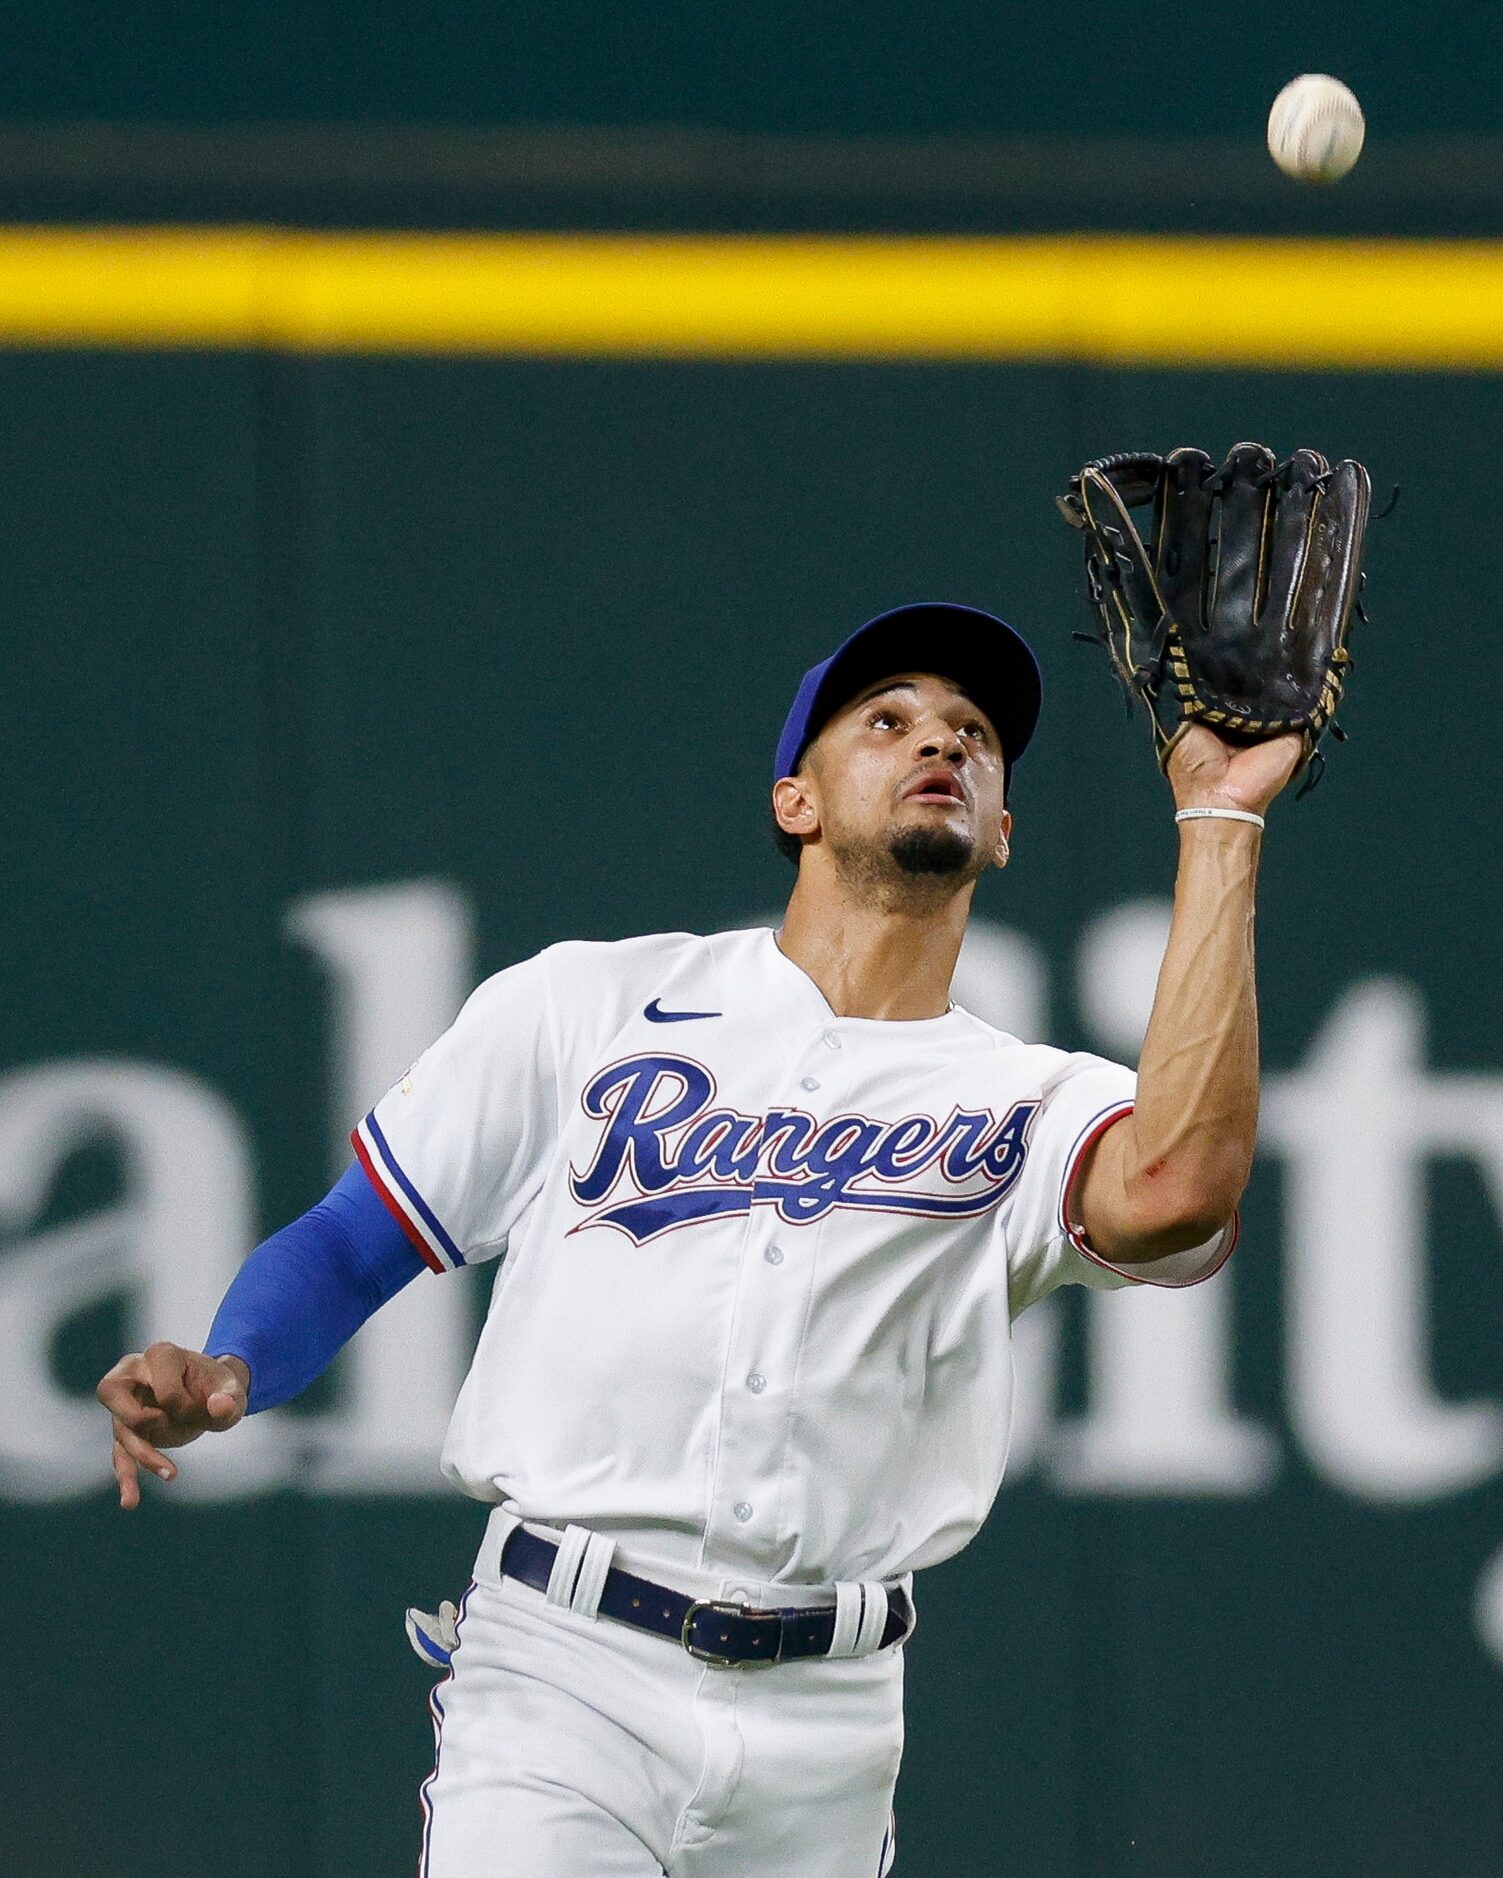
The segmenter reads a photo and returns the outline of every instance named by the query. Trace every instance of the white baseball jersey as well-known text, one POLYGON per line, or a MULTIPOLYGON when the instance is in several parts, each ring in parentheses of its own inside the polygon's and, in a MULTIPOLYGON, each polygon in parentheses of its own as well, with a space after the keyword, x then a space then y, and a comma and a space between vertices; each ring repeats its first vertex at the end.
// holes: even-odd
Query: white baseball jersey
POLYGON ((1236 1224, 1199 1250, 1119 1272, 1092 1254, 1070 1212, 1071 1175, 1089 1144, 1132 1106, 1133 1073, 1101 1058, 1018 1041, 959 1009, 919 1022, 840 1018, 767 929, 559 945, 482 983, 451 1027, 357 1127, 353 1142, 366 1171, 427 1262, 439 1271, 506 1255, 444 1449, 444 1473, 479 1499, 514 1501, 526 1518, 589 1527, 644 1555, 791 1585, 893 1577, 950 1557, 978 1530, 1003 1477, 1012 1390, 1010 1319, 1061 1284, 1190 1283, 1213 1273, 1231 1251, 1236 1224))

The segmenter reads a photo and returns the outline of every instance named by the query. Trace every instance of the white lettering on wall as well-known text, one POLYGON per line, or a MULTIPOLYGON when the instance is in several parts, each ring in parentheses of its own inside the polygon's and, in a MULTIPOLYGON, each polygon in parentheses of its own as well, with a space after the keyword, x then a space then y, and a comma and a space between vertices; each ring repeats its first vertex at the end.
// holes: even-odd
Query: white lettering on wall
MULTIPOLYGON (((11 1243, 0 1270, 0 1493, 13 1499, 55 1500, 91 1490, 109 1477, 108 1423, 92 1397, 80 1399, 59 1389, 49 1362, 53 1337, 66 1318, 118 1292, 125 1297, 128 1336, 134 1348, 164 1338, 198 1348, 221 1295, 250 1246, 254 1213, 250 1149, 237 1114, 215 1090, 190 1076, 152 1064, 108 1060, 53 1063, 13 1073, 0 1081, 0 1221, 11 1243), (117 1151, 123 1170, 123 1197, 104 1210, 53 1228, 34 1229, 67 1158, 101 1140, 117 1151)), ((294 1460, 281 1417, 263 1414, 244 1424, 232 1440, 203 1442, 174 1489, 184 1497, 212 1499, 257 1491, 285 1477, 294 1460)))
POLYGON ((1488 1563, 1478 1584, 1473 1614, 1479 1634, 1487 1647, 1499 1661, 1503 1663, 1503 1551, 1498 1551, 1488 1563))
POLYGON ((1428 1074, 1424 1068, 1422 1002, 1416 989, 1391 979, 1354 986, 1332 1013, 1299 1071, 1270 1081, 1263 1104, 1263 1141, 1285 1161, 1288 1414, 1306 1454, 1335 1485, 1374 1502, 1415 1502, 1462 1490, 1492 1475, 1503 1460, 1503 1413, 1496 1402, 1445 1403, 1429 1379, 1429 1310, 1425 1162, 1437 1155, 1469 1157, 1481 1168, 1496 1208, 1503 1215, 1503 1077, 1428 1074))
MULTIPOLYGON (((1294 1070, 1266 1078, 1260 1151, 1283 1162, 1286 1212, 1281 1246, 1248 1246, 1241 1260, 1284 1257, 1288 1423, 1303 1453, 1336 1490, 1385 1505, 1418 1504, 1471 1488, 1503 1469, 1503 1403, 1443 1401, 1432 1382, 1426 1169, 1436 1156, 1470 1160, 1503 1222, 1503 1074, 1453 1074, 1425 1068, 1422 996, 1406 983, 1375 979, 1343 994, 1294 1070)), ((149 1063, 88 1059, 23 1068, 0 1080, 0 1500, 57 1500, 93 1491, 109 1480, 106 1429, 94 1400, 64 1392, 52 1368, 52 1343, 67 1318, 110 1296, 123 1296, 132 1343, 163 1337, 195 1344, 253 1239, 257 1212, 251 1149, 241 1120, 220 1094, 193 1077, 149 1063), (101 1139, 119 1153, 123 1191, 107 1207, 53 1226, 39 1225, 66 1159, 101 1139)), ((1266 1490, 1280 1459, 1272 1433, 1233 1408, 1235 1264, 1213 1285, 1182 1291, 1086 1296, 1086 1411, 1059 1424, 1060 1300, 1026 1313, 1016 1327, 1018 1387, 1009 1477, 1033 1468, 1071 1494, 1248 1494, 1266 1490)), ((366 1326, 340 1363, 337 1405, 325 1415, 258 1414, 227 1439, 198 1443, 173 1493, 202 1499, 246 1495, 301 1477, 316 1491, 437 1492, 437 1450, 473 1342, 468 1282, 421 1278, 366 1326)), ((348 1165, 347 1128, 450 1021, 472 982, 470 915, 464 896, 443 882, 415 882, 321 894, 291 907, 286 929, 322 966, 331 1003, 329 1174, 348 1165)), ((1131 1062, 1145 1028, 1167 927, 1167 903, 1141 900, 1105 912, 1082 933, 1075 998, 1095 1046, 1131 1062)), ((1030 1040, 1047 1036, 1049 980, 1041 950, 1022 934, 975 921, 956 972, 956 999, 992 1024, 1030 1040)), ((1503 1553, 1482 1577, 1474 1610, 1480 1636, 1503 1659, 1503 1553)))
MULTIPOLYGON (((1055 1447, 1055 1473, 1060 1485, 1073 1492, 1124 1494, 1245 1494, 1264 1488, 1278 1469, 1278 1447, 1271 1432, 1238 1415, 1231 1402, 1233 1267, 1214 1282, 1180 1291, 1090 1292, 1086 1298, 1089 1390, 1087 1414, 1059 1431, 1055 1447)), ((1110 910, 1086 927, 1079 951, 1078 1005, 1104 1055, 1135 1063, 1147 1028, 1172 913, 1168 902, 1144 899, 1110 910)))
MULTIPOLYGON (((353 1158, 347 1133, 363 1113, 450 1024, 473 983, 472 926, 467 900, 448 883, 429 881, 321 894, 295 903, 287 916, 286 931, 318 958, 330 985, 333 1044, 331 1122, 328 1157, 331 1179, 344 1170, 353 1158)), ((430 1489, 438 1486, 437 1455, 473 1347, 472 1293, 466 1277, 422 1275, 368 1322, 339 1360, 339 1405, 305 1425, 313 1445, 313 1481, 328 1491, 430 1489)))
POLYGON ((1030 1043, 1046 1036, 1048 1026, 1046 965, 1039 947, 1025 936, 986 920, 972 920, 963 942, 953 979, 954 1001, 986 1023, 1030 1043))

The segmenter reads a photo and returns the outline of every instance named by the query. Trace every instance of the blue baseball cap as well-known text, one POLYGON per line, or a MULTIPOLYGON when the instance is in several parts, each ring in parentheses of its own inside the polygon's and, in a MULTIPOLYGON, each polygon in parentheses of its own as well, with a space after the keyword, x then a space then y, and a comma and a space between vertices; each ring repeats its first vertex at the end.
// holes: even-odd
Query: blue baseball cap
POLYGON ((1024 638, 998 617, 968 605, 923 601, 893 608, 864 623, 831 656, 804 674, 778 742, 774 780, 794 774, 806 750, 831 716, 865 685, 901 671, 926 671, 942 675, 959 685, 992 722, 1000 739, 1008 777, 1031 739, 1041 709, 1042 681, 1036 658, 1024 638))

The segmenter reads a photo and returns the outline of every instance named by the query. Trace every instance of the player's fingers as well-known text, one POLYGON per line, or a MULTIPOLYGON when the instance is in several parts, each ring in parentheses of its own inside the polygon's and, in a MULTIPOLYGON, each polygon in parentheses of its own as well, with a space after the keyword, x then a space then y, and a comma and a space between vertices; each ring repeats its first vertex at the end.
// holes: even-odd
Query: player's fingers
POLYGON ((148 1390, 147 1372, 144 1355, 140 1353, 130 1353, 120 1359, 100 1380, 96 1387, 96 1398, 113 1414, 121 1412, 123 1406, 137 1407, 141 1404, 148 1390))
POLYGON ((137 1466, 144 1467, 165 1481, 169 1481, 175 1477, 177 1470, 174 1464, 156 1448, 117 1419, 114 1424, 115 1442, 137 1466))
POLYGON ((223 1432, 235 1426, 243 1417, 246 1411, 245 1394, 236 1386, 219 1388, 209 1395, 206 1405, 210 1428, 217 1432, 223 1432))
POLYGON ((169 1420, 164 1411, 152 1401, 143 1401, 132 1392, 118 1395, 101 1395, 100 1399, 109 1410, 113 1418, 132 1430, 149 1438, 154 1438, 168 1428, 169 1420))
POLYGON ((122 1510, 134 1510, 140 1505, 140 1492, 136 1465, 122 1447, 117 1438, 112 1445, 112 1464, 119 1488, 119 1502, 122 1510))
POLYGON ((148 1347, 143 1358, 151 1394, 172 1420, 192 1422, 202 1415, 202 1402, 194 1396, 190 1383, 190 1369, 193 1353, 171 1343, 159 1342, 148 1347))
POLYGON ((186 1367, 186 1385, 201 1409, 206 1425, 216 1431, 224 1431, 240 1420, 246 1409, 246 1389, 236 1361, 194 1353, 186 1367))

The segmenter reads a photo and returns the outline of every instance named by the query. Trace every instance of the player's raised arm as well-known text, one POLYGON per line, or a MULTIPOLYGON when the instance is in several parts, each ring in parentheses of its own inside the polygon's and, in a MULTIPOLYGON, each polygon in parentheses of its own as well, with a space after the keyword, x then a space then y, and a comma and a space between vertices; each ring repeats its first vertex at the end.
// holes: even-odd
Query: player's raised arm
POLYGON ((1258 1048, 1253 942, 1254 891, 1265 809, 1303 766, 1317 777, 1351 662, 1347 644, 1357 604, 1371 481, 1362 465, 1301 448, 1282 464, 1260 443, 1240 443, 1218 469, 1202 450, 1120 454, 1090 462, 1073 479, 1060 507, 1084 541, 1089 593, 1114 670, 1146 708, 1158 753, 1174 791, 1181 841, 1173 923, 1140 1065, 1136 1108, 1102 1137, 1077 1181, 1076 1207, 1093 1249, 1107 1259, 1130 1263, 1193 1248, 1231 1218, 1251 1170, 1257 1120, 1258 1048), (1152 513, 1148 540, 1141 535, 1133 511, 1152 513))
POLYGON ((1079 1219, 1094 1250, 1113 1262, 1130 1264, 1201 1245, 1232 1218, 1250 1173, 1256 1138, 1259 1080, 1254 945, 1254 897, 1262 833, 1257 821, 1299 765, 1302 744, 1296 735, 1235 750, 1208 729, 1194 725, 1185 731, 1168 761, 1178 811, 1212 810, 1179 823, 1180 849, 1172 926, 1139 1067, 1136 1107, 1102 1137, 1078 1178, 1079 1219))

